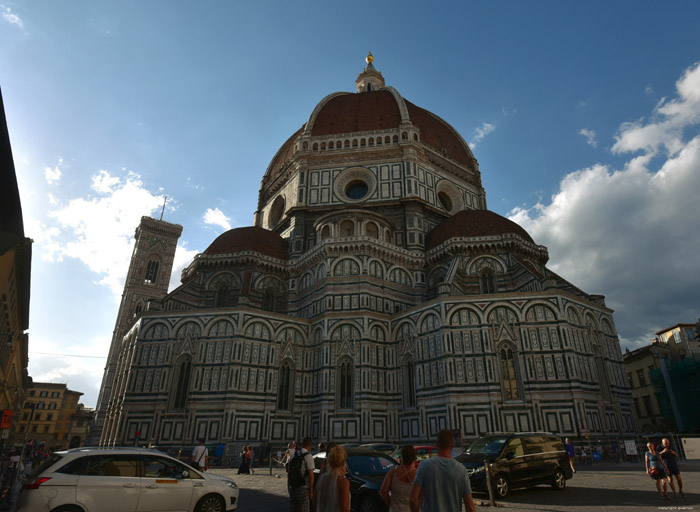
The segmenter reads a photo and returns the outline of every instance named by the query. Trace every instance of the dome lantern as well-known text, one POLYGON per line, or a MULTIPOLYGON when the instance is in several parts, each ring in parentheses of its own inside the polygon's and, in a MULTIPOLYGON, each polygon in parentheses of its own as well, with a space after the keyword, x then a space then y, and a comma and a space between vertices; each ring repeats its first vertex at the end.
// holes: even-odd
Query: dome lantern
POLYGON ((359 75, 355 82, 356 86, 356 90, 358 93, 378 90, 385 87, 385 81, 382 75, 373 65, 374 58, 371 52, 368 52, 366 59, 367 65, 359 75))

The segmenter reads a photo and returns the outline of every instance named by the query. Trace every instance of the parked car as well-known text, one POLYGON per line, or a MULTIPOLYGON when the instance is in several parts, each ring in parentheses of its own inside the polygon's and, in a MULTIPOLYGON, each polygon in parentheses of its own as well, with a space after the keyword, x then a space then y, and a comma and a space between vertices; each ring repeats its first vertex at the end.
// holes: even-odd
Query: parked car
MULTIPOLYGON (((432 457, 437 455, 439 449, 435 446, 419 445, 414 446, 416 453, 416 466, 417 468, 421 461, 432 457)), ((397 447, 391 454, 391 457, 399 461, 401 457, 401 447, 397 447)))
POLYGON ((385 443, 369 443, 360 445, 360 447, 370 449, 381 452, 387 455, 391 455, 396 449, 397 445, 385 443))
POLYGON ((512 488, 530 487, 540 484, 549 484, 555 489, 565 489, 566 481, 573 476, 564 444, 560 438, 550 433, 490 433, 477 438, 457 460, 462 463, 468 471, 473 492, 488 492, 488 485, 484 463, 486 459, 490 465, 489 472, 494 493, 497 497, 504 498, 512 488))
MULTIPOLYGON (((383 453, 366 448, 358 447, 356 448, 346 448, 347 454, 347 471, 346 476, 350 482, 351 510, 362 512, 379 512, 388 510, 380 495, 381 486, 386 475, 397 463, 394 459, 383 453)), ((314 456, 316 480, 317 483, 321 466, 326 457, 326 452, 320 452, 314 456)))
POLYGON ((238 508, 239 489, 232 480, 213 474, 201 472, 159 451, 137 448, 77 448, 71 450, 52 453, 28 478, 20 491, 17 503, 17 512, 126 512, 152 511, 205 512, 230 512, 238 508))

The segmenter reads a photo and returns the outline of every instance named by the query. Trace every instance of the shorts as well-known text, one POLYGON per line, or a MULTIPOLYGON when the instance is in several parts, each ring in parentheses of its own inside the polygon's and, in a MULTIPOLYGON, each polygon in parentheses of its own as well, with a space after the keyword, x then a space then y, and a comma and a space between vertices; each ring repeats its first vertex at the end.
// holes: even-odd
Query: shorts
POLYGON ((658 468, 658 473, 655 475, 650 475, 650 478, 654 480, 660 480, 666 478, 668 476, 663 468, 658 468))
POLYGON ((672 476, 678 476, 680 475, 680 471, 678 467, 674 465, 667 465, 668 471, 668 473, 672 476))

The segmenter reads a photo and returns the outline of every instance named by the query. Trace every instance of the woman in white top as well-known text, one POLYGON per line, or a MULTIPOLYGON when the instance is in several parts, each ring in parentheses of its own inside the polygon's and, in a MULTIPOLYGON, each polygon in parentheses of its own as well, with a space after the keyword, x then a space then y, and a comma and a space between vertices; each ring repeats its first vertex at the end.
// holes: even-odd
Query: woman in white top
POLYGON ((322 474, 316 487, 316 506, 315 508, 317 512, 350 512, 350 485, 349 480, 345 477, 346 469, 346 462, 347 454, 345 449, 341 446, 336 446, 331 449, 326 458, 327 467, 327 471, 322 474))
POLYGON ((382 497, 389 508, 389 512, 410 512, 410 496, 412 487, 416 474, 416 451, 413 445, 404 445, 401 451, 401 464, 394 467, 386 476, 382 485, 381 492, 382 497))

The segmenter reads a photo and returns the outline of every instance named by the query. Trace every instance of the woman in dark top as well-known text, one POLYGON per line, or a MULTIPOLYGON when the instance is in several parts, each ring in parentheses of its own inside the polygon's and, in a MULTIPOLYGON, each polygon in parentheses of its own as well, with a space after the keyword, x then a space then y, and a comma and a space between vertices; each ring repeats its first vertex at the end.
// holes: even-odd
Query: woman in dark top
POLYGON ((667 479, 668 471, 662 459, 655 449, 654 443, 649 442, 647 445, 648 449, 645 455, 645 461, 647 473, 655 482, 661 500, 671 500, 667 493, 667 479), (663 494, 661 490, 661 481, 663 484, 663 494))

